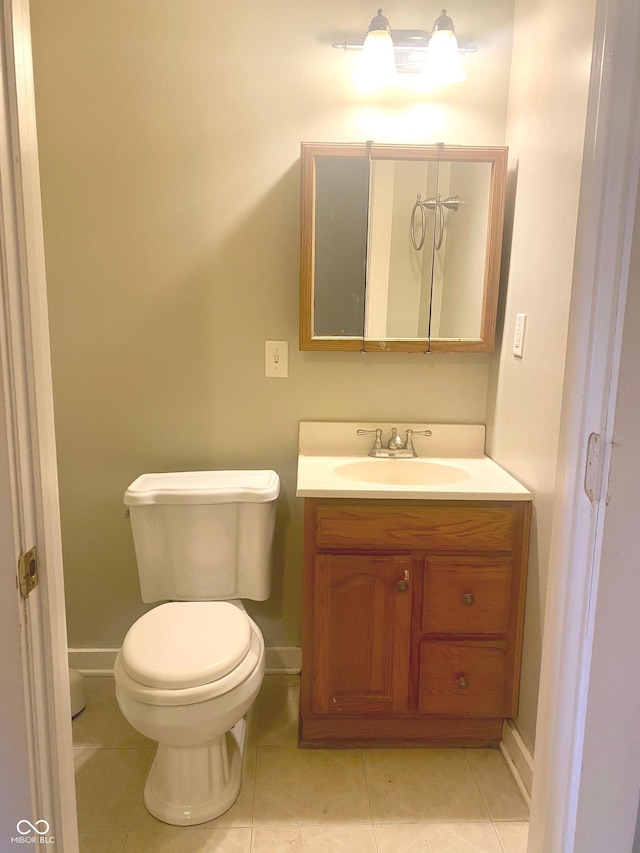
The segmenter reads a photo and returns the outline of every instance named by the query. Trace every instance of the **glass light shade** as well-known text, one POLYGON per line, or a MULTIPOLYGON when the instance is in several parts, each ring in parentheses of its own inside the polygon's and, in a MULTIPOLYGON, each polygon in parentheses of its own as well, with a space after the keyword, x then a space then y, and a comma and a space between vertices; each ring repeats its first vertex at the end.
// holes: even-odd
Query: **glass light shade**
POLYGON ((462 68, 457 40, 453 31, 448 29, 434 30, 429 41, 423 71, 425 81, 431 86, 435 86, 456 83, 467 78, 462 68))
POLYGON ((366 36, 361 54, 358 58, 357 80, 361 88, 371 90, 394 84, 397 80, 397 72, 395 63, 393 42, 390 33, 386 30, 372 30, 366 36))

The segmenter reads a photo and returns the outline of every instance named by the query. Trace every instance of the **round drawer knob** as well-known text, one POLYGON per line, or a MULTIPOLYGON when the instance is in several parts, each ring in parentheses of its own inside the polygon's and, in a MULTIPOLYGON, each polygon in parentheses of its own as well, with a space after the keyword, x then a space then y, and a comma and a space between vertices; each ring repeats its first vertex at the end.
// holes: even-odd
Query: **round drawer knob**
POLYGON ((397 590, 400 592, 405 592, 408 590, 409 586, 408 582, 406 580, 402 580, 397 583, 397 590))
POLYGON ((469 593, 468 593, 463 596, 463 601, 465 605, 470 606, 474 604, 476 599, 475 598, 473 594, 469 593))
POLYGON ((457 678, 456 682, 461 689, 465 689, 469 687, 469 680, 464 676, 459 676, 461 677, 457 678))

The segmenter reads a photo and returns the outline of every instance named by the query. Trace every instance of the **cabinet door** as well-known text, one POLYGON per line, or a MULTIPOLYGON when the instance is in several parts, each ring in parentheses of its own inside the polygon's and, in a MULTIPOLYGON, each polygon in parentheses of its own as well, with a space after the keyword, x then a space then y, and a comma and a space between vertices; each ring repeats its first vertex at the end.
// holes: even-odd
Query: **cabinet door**
POLYGON ((315 559, 314 598, 314 662, 313 711, 322 714, 381 714, 402 712, 407 710, 408 694, 412 584, 411 576, 412 558, 406 556, 321 555, 315 559))

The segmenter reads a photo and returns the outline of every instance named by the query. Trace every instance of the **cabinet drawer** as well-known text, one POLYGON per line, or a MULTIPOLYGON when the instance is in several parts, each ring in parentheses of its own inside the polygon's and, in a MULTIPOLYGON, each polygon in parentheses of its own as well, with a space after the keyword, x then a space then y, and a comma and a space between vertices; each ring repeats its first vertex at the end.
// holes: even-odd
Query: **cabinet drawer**
POLYGON ((463 552, 496 551, 509 552, 513 550, 516 532, 516 518, 514 510, 507 506, 488 507, 448 506, 343 506, 319 505, 316 509, 315 546, 320 549, 364 548, 369 549, 383 548, 463 552))
POLYGON ((497 641, 475 642, 465 642, 423 641, 420 651, 419 709, 421 713, 445 715, 488 717, 508 715, 510 710, 505 704, 505 683, 506 661, 505 644, 497 641))
POLYGON ((422 630, 426 633, 505 634, 509 628, 512 564, 508 558, 434 557, 426 560, 423 608, 422 613, 422 630))

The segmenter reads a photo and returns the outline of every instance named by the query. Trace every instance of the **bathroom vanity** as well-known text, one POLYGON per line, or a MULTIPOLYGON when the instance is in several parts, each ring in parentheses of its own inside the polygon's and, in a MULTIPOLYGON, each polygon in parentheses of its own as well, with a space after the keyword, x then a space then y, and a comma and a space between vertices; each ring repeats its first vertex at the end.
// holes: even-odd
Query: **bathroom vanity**
MULTIPOLYGON (((305 497, 303 657, 299 740, 302 746, 362 744, 464 745, 483 746, 499 742, 504 720, 517 714, 520 661, 531 502, 529 492, 483 454, 484 427, 431 425, 432 436, 415 445, 424 454, 418 459, 372 459, 366 456, 367 446, 350 440, 358 425, 301 424, 298 494, 305 497), (348 455, 359 446, 359 457, 348 455)), ((407 425, 416 430, 429 425, 407 425)))

